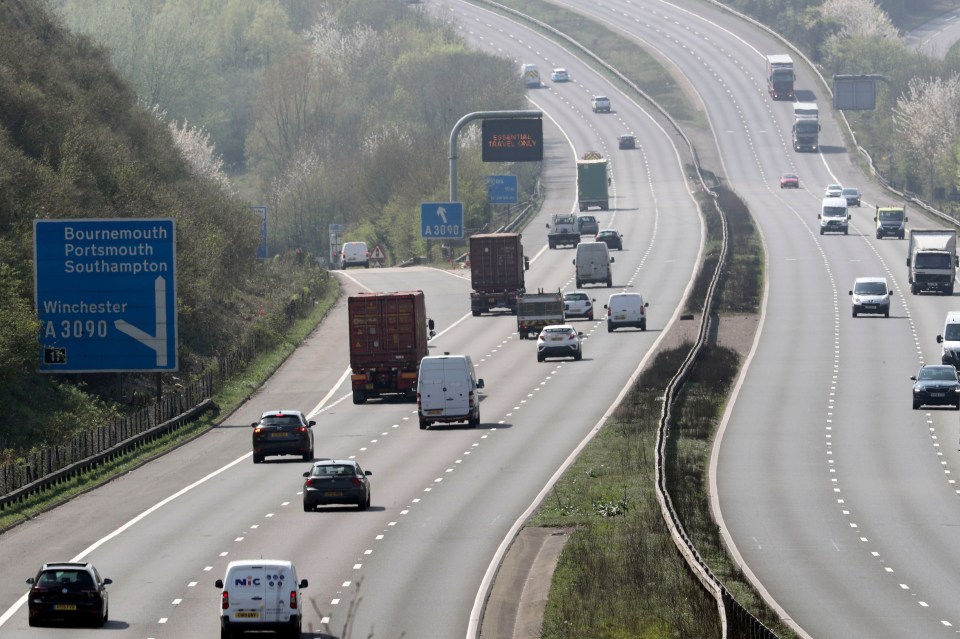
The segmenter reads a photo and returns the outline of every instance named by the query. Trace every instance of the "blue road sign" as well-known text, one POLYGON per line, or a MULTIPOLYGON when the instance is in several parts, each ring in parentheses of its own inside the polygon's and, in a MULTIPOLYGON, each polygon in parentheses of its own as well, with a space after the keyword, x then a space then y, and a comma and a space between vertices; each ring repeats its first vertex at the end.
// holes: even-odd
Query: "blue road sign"
POLYGON ((421 227, 422 237, 426 239, 463 239, 463 205, 459 202, 446 202, 444 203, 421 203, 421 227))
POLYGON ((487 177, 488 192, 490 204, 516 204, 518 201, 518 178, 514 175, 491 175, 487 177))
POLYGON ((257 259, 266 259, 268 256, 268 210, 266 206, 252 206, 254 212, 258 217, 260 221, 260 242, 258 246, 257 255, 257 259))
POLYGON ((35 301, 40 325, 40 344, 39 371, 52 373, 133 372, 176 371, 178 366, 175 220, 166 218, 34 220, 35 301))

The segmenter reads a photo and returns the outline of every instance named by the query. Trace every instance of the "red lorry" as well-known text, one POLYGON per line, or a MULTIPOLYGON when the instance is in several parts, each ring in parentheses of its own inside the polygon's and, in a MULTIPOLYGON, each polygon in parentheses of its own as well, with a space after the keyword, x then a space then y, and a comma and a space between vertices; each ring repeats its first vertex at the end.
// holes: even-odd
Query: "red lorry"
POLYGON ((471 285, 471 310, 474 317, 495 309, 507 309, 513 314, 517 314, 517 297, 525 291, 524 276, 529 264, 528 260, 524 257, 520 233, 489 233, 472 235, 469 239, 470 251, 471 285))
POLYGON ((354 404, 364 404, 367 399, 390 395, 401 395, 410 401, 416 401, 417 376, 421 359, 428 354, 428 339, 433 336, 433 321, 426 317, 425 299, 422 290, 409 292, 361 293, 348 297, 351 378, 354 404))

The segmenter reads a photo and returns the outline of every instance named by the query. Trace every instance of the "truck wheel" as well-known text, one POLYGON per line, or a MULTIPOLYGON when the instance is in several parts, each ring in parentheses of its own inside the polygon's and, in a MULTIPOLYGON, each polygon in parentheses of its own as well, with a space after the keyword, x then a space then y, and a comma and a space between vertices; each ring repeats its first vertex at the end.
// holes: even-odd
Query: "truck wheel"
POLYGON ((422 430, 428 429, 430 423, 422 419, 420 419, 419 422, 419 428, 422 430))
POLYGON ((537 361, 542 363, 544 360, 544 356, 540 353, 538 353, 537 356, 537 361))
POLYGON ((901 231, 898 236, 900 240, 906 239, 905 238, 905 233, 902 231, 901 231))
POLYGON ((481 311, 478 309, 472 309, 472 314, 474 317, 478 317, 481 315, 481 311))
POLYGON ((357 390, 353 392, 353 403, 356 405, 363 405, 366 401, 366 395, 364 391, 357 390))
POLYGON ((917 295, 919 291, 919 287, 915 284, 911 284, 911 294, 916 295, 917 295))
POLYGON ((848 235, 848 229, 846 228, 844 228, 844 235, 848 235))
POLYGON ((949 296, 952 296, 954 292, 954 286, 952 283, 946 290, 945 294, 949 296))
POLYGON ((878 231, 876 234, 876 239, 882 239, 882 234, 878 231))
POLYGON ((640 324, 640 330, 642 331, 646 331, 647 327, 646 326, 646 321, 647 320, 643 319, 640 324))
POLYGON ((552 241, 548 241, 549 249, 555 249, 556 247, 554 242, 552 241))
POLYGON ((884 311, 884 316, 885 318, 889 318, 889 307, 887 307, 884 311))
POLYGON ((582 287, 582 283, 579 279, 577 280, 576 281, 576 288, 580 288, 582 287))
POLYGON ((608 288, 612 287, 612 277, 608 277, 607 281, 606 282, 606 287, 608 288))
POLYGON ((821 226, 820 233, 822 235, 824 234, 824 230, 821 226))
POLYGON ((614 329, 613 325, 609 322, 607 322, 607 332, 610 333, 614 331, 614 329))
POLYGON ((260 464, 263 460, 263 456, 255 454, 253 456, 253 463, 256 464, 260 464))
POLYGON ((526 339, 526 332, 523 330, 521 329, 518 331, 519 335, 519 339, 524 340, 526 339))
POLYGON ((913 410, 917 410, 919 409, 921 405, 919 402, 915 401, 913 403, 913 410))
POLYGON ((477 427, 480 423, 480 419, 479 408, 475 417, 470 417, 468 421, 468 426, 473 427, 477 427))

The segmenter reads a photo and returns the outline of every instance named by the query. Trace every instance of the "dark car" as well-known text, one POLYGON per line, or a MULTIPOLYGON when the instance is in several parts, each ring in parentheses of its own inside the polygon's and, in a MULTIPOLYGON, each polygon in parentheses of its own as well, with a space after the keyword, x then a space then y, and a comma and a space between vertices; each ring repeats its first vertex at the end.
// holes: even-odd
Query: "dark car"
POLYGON ((315 510, 319 505, 336 504, 356 504, 359 510, 366 510, 370 504, 371 494, 368 476, 372 475, 371 471, 363 471, 356 461, 329 459, 315 462, 311 470, 302 474, 305 478, 303 489, 303 509, 307 512, 315 510))
POLYGON ((952 405, 956 410, 960 410, 960 380, 958 380, 957 371, 952 365, 941 365, 926 365, 921 367, 917 375, 910 377, 914 382, 912 403, 915 410, 924 405, 952 405))
POLYGON ((795 174, 787 173, 780 176, 780 188, 799 188, 799 177, 795 174))
POLYGON ((847 201, 848 206, 854 206, 861 207, 861 194, 859 189, 855 187, 844 187, 842 190, 842 195, 847 201))
POLYGON ((636 136, 629 134, 624 134, 619 136, 618 137, 618 149, 636 149, 636 136))
POLYGON ((307 421, 302 412, 297 410, 276 410, 264 412, 258 422, 252 423, 253 429, 252 441, 253 451, 253 462, 257 464, 262 462, 267 455, 300 455, 305 462, 314 458, 314 436, 311 427, 315 425, 316 421, 307 421))
POLYGON ((581 234, 594 235, 599 231, 599 225, 595 216, 591 215, 580 215, 577 219, 578 229, 581 234))
POLYGON ((595 241, 600 242, 604 242, 608 247, 610 249, 623 250, 622 241, 623 236, 619 232, 614 229, 603 229, 598 232, 595 237, 595 241))
POLYGON ((31 586, 28 596, 28 622, 30 626, 36 626, 48 621, 62 621, 79 620, 100 628, 108 621, 109 613, 108 593, 106 586, 112 583, 112 579, 104 579, 90 563, 65 562, 44 564, 35 577, 25 580, 31 586))

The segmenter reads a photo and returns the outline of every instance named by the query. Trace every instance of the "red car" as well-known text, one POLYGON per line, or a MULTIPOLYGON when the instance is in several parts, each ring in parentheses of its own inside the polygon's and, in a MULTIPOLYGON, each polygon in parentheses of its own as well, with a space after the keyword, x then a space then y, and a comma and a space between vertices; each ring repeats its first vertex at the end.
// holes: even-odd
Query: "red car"
POLYGON ((787 173, 780 176, 780 188, 799 188, 799 177, 794 174, 787 173))

